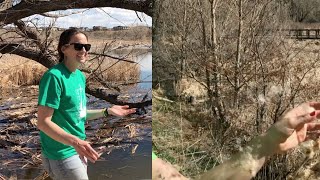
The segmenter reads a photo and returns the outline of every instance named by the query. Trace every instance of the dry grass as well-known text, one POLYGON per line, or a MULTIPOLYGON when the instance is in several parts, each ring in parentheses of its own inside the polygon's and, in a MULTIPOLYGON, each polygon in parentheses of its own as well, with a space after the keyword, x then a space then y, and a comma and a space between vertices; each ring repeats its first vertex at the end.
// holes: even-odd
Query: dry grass
MULTIPOLYGON (((139 79, 140 72, 140 68, 138 64, 120 61, 114 59, 108 58, 100 58, 96 59, 86 63, 86 66, 94 70, 97 74, 101 74, 104 79, 109 82, 127 82, 138 81, 139 79)), ((89 80, 90 78, 90 74, 88 78, 89 80)))
MULTIPOLYGON (((255 88, 262 86, 254 81, 249 81, 246 87, 240 92, 241 96, 241 104, 240 108, 232 108, 226 109, 225 115, 225 119, 230 125, 222 135, 217 136, 215 133, 219 131, 218 117, 212 116, 205 104, 194 106, 180 102, 168 103, 170 102, 153 99, 153 141, 155 149, 159 156, 167 160, 181 168, 182 173, 190 177, 195 177, 205 171, 223 162, 247 144, 250 139, 267 130, 274 121, 275 114, 280 101, 282 109, 287 104, 286 110, 294 105, 311 100, 319 101, 320 92, 319 73, 320 68, 318 47, 320 43, 319 41, 303 41, 287 40, 284 45, 285 47, 281 53, 266 62, 266 68, 270 74, 270 79, 267 85, 265 95, 261 94, 255 94, 255 88), (257 113, 262 104, 265 104, 264 119, 256 125, 257 113), (278 71, 284 62, 285 66, 284 71, 282 73, 278 71), (290 102, 290 99, 295 92, 294 101, 290 102), (283 81, 279 80, 281 78, 285 79, 283 81)), ((291 179, 316 179, 319 170, 317 160, 319 157, 319 150, 315 151, 315 156, 310 158, 303 148, 297 148, 285 155, 273 156, 260 171, 255 179, 280 179, 292 177, 291 179)), ((226 86, 223 86, 221 97, 227 103, 232 101, 232 89, 226 86)), ((164 93, 159 90, 158 96, 163 97, 164 93)), ((187 90, 188 86, 184 88, 187 90)))
MULTIPOLYGON (((156 99, 153 99, 153 105, 152 114, 153 118, 152 122, 153 140, 153 149, 159 157, 165 159, 174 165, 182 174, 193 177, 201 172, 202 165, 208 163, 209 167, 212 162, 209 157, 210 154, 204 150, 209 148, 208 143, 211 144, 211 142, 207 141, 210 134, 204 133, 203 129, 198 124, 201 120, 206 121, 206 115, 203 110, 202 113, 196 112, 195 108, 190 109, 182 102, 174 102, 172 103, 156 99), (193 121, 188 117, 193 116, 193 121)), ((153 90, 153 94, 160 96, 157 90, 153 90)))
MULTIPOLYGON (((19 56, 15 55, 4 54, 0 59, 0 77, 1 75, 0 84, 1 87, 7 87, 25 85, 37 85, 39 82, 43 74, 47 69, 47 68, 36 62, 19 56)), ((106 58, 103 62, 97 72, 101 72, 103 77, 110 82, 127 82, 138 81, 140 73, 140 68, 138 64, 129 63, 125 62, 118 62, 118 64, 116 60, 106 58)), ((98 65, 96 59, 91 67, 91 68, 95 69, 98 65)), ((89 61, 87 64, 90 65, 89 61)))
POLYGON ((191 78, 183 78, 177 82, 176 89, 178 92, 175 93, 184 96, 202 97, 206 96, 207 93, 205 87, 195 80, 191 78))
MULTIPOLYGON (((215 136, 214 133, 218 126, 214 119, 206 109, 204 105, 195 106, 191 106, 182 102, 177 102, 169 103, 161 100, 153 99, 153 118, 152 122, 153 138, 153 149, 159 157, 173 164, 182 174, 195 179, 204 172, 222 163, 230 158, 234 154, 238 152, 254 137, 259 134, 254 133, 256 127, 249 124, 248 120, 253 118, 254 111, 253 107, 239 110, 230 115, 231 125, 222 137, 215 136)), ((265 177, 280 177, 284 168, 295 170, 301 167, 300 172, 296 174, 292 173, 293 179, 303 179, 305 171, 305 167, 300 165, 306 160, 311 164, 313 162, 308 159, 304 148, 298 148, 285 155, 281 155, 271 158, 259 173, 256 179, 260 179, 265 180, 265 177)), ((308 169, 310 177, 314 177, 312 168, 308 169)), ((318 156, 314 156, 313 161, 317 159, 318 156)))
MULTIPOLYGON (((47 68, 36 62, 16 55, 5 54, 0 57, 0 74, 2 78, 0 80, 0 85, 3 87, 7 87, 19 85, 33 85, 38 84, 43 74, 47 69, 47 68)), ((103 76, 106 81, 115 82, 127 83, 128 82, 135 82, 139 80, 140 70, 139 64, 131 63, 120 61, 105 57, 99 57, 85 64, 95 70, 103 76), (95 68, 100 67, 97 69, 95 68)), ((110 49, 124 45, 126 46, 137 45, 136 41, 115 41, 99 39, 92 39, 92 43, 94 43, 93 51, 99 52, 105 45, 105 43, 109 43, 110 49)), ((142 50, 123 49, 116 51, 115 57, 119 56, 123 56, 127 55, 126 60, 135 61, 135 54, 142 50)), ((93 56, 91 54, 91 59, 93 56)))
POLYGON ((34 85, 38 84, 43 74, 47 69, 48 68, 46 68, 40 64, 28 59, 15 55, 4 54, 0 59, 0 73, 1 77, 0 82, 1 87, 5 87, 17 85, 19 86, 22 85, 34 85))
MULTIPOLYGON (((1 87, 5 87, 25 85, 37 85, 39 82, 43 74, 47 69, 47 68, 36 62, 16 55, 4 54, 0 59, 0 77, 1 75, 0 83, 1 87)), ((98 72, 101 71, 103 76, 107 81, 114 82, 127 82, 138 81, 140 73, 140 69, 139 65, 131 63, 121 62, 117 63, 116 60, 109 59, 105 59, 100 67, 98 72)), ((97 66, 96 60, 93 66, 91 66, 94 70, 97 66)))
POLYGON ((140 43, 146 44, 150 44, 152 43, 151 36, 151 30, 146 27, 130 27, 132 28, 128 30, 116 31, 95 31, 87 32, 90 42, 91 40, 93 41, 97 40, 99 41, 104 40, 110 42, 113 40, 117 40, 122 42, 122 44, 131 44, 139 42, 140 43))
MULTIPOLYGON (((138 49, 146 45, 151 46, 151 29, 144 27, 132 27, 132 29, 120 31, 96 31, 86 32, 89 38, 89 42, 93 45, 92 52, 103 53, 107 54, 116 53, 115 56, 120 53, 123 56, 129 53, 127 60, 134 60, 134 53, 137 53, 138 49), (105 52, 100 52, 106 47, 105 52)), ((0 57, 0 73, 1 77, 0 82, 1 87, 7 87, 19 85, 29 85, 38 84, 39 81, 46 69, 45 67, 33 61, 14 55, 5 54, 0 57)), ((123 62, 118 62, 115 60, 108 58, 98 58, 93 61, 92 67, 98 67, 98 64, 103 61, 102 65, 99 70, 105 80, 115 82, 115 81, 128 82, 134 82, 139 80, 140 68, 138 64, 123 62)), ((4 39, 9 41, 18 42, 24 41, 25 40, 13 32, 5 33, 5 29, 0 29, 0 36, 4 39)), ((55 39, 52 46, 56 47, 61 31, 52 31, 51 38, 55 39)), ((44 38, 46 33, 44 31, 39 35, 44 38)), ((90 65, 90 62, 86 63, 90 65)))

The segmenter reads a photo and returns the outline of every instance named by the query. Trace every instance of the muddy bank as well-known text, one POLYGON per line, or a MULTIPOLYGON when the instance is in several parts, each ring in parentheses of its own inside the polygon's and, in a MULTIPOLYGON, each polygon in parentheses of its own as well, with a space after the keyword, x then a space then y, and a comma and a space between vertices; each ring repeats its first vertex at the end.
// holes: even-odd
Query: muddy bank
MULTIPOLYGON (((146 179, 151 177, 151 170, 146 172, 146 168, 151 167, 151 141, 152 137, 151 128, 151 106, 146 108, 147 112, 143 115, 132 115, 126 118, 117 118, 111 117, 107 119, 103 118, 87 122, 86 126, 87 140, 92 142, 92 146, 96 149, 102 149, 104 153, 96 164, 89 164, 88 173, 91 179, 115 179, 122 177, 121 179, 129 179, 134 176, 138 179, 146 179)), ((36 126, 38 86, 23 86, 8 89, 4 88, 0 88, 0 178, 9 179, 45 179, 47 176, 42 168, 39 139, 39 131, 36 126)), ((88 109, 102 108, 112 106, 104 101, 88 95, 88 109)), ((118 97, 126 98, 134 101, 142 98, 139 96, 144 96, 147 91, 133 94, 124 94, 118 97)))

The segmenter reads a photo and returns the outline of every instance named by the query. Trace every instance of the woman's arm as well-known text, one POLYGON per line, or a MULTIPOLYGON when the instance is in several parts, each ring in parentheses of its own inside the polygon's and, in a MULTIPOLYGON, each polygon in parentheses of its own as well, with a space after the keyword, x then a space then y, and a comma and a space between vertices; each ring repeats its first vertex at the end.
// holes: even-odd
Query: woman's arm
POLYGON ((104 113, 105 109, 96 109, 94 110, 89 110, 85 111, 87 112, 86 120, 92 120, 104 117, 104 113))
POLYGON ((296 107, 285 114, 283 118, 270 127, 268 131, 262 135, 255 138, 245 147, 243 151, 236 154, 229 160, 205 173, 200 179, 203 180, 213 180, 217 179, 222 180, 236 179, 247 180, 253 178, 263 165, 267 158, 278 153, 283 153, 297 146, 308 138, 307 131, 314 131, 319 137, 320 123, 314 121, 318 118, 320 118, 320 102, 309 102, 296 107))
POLYGON ((245 147, 243 151, 236 154, 229 160, 205 173, 201 176, 200 180, 213 180, 217 179, 222 180, 231 180, 235 179, 244 180, 248 180, 255 176, 264 164, 267 158, 272 155, 273 149, 270 148, 270 144, 272 146, 266 136, 262 135, 254 139, 245 147))
POLYGON ((56 124, 55 123, 51 121, 54 110, 54 109, 49 107, 43 106, 38 106, 38 120, 37 124, 38 128, 50 137, 55 140, 61 143, 68 145, 73 146, 80 156, 86 156, 89 160, 93 162, 97 160, 98 156, 98 153, 92 148, 88 142, 84 141, 73 135, 66 132, 56 124))
POLYGON ((171 164, 166 162, 161 159, 156 157, 157 158, 153 158, 152 163, 152 180, 161 180, 165 179, 170 180, 189 180, 189 179, 185 177, 176 170, 171 164))
POLYGON ((105 109, 87 110, 87 120, 91 120, 101 118, 106 116, 104 115, 111 115, 119 117, 123 117, 136 112, 136 109, 134 108, 129 108, 129 106, 127 105, 122 106, 116 105, 112 106, 112 107, 105 109), (107 110, 107 113, 103 112, 106 110, 107 110))
POLYGON ((78 138, 75 136, 71 134, 67 133, 61 128, 58 125, 51 121, 52 116, 54 111, 54 109, 49 107, 43 106, 39 106, 38 109, 38 120, 37 125, 39 129, 52 138, 57 141, 67 145, 73 146, 77 142, 78 138))

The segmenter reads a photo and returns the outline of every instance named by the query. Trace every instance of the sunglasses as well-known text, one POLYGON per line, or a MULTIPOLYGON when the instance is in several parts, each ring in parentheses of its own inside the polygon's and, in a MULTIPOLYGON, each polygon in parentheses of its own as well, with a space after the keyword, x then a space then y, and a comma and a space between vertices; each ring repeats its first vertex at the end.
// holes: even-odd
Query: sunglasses
POLYGON ((74 49, 77 51, 81 51, 83 48, 84 47, 86 51, 89 51, 91 47, 91 44, 87 44, 75 43, 71 43, 69 44, 65 44, 68 45, 74 45, 74 49))

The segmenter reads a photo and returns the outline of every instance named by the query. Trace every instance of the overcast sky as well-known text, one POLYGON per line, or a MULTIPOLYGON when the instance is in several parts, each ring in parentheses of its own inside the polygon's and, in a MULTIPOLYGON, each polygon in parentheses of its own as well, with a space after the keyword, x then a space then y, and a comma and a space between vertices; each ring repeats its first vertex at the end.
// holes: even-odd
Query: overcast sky
MULTIPOLYGON (((116 8, 111 8, 105 7, 107 8, 80 9, 70 10, 50 12, 50 14, 70 14, 69 16, 57 18, 55 25, 56 27, 60 27, 67 28, 72 26, 75 27, 87 27, 91 28, 94 26, 102 26, 110 28, 118 25, 125 26, 139 25, 152 26, 152 18, 143 13, 137 12, 139 19, 134 11, 116 8), (73 13, 78 13, 76 14, 72 14, 73 13), (139 17, 141 20, 140 22, 139 17)), ((50 18, 39 15, 35 15, 24 19, 25 20, 32 20, 32 22, 37 24, 41 26, 45 26, 53 22, 53 18, 50 18)))

